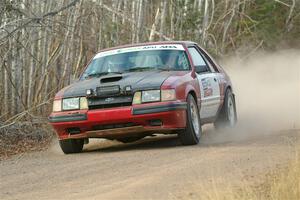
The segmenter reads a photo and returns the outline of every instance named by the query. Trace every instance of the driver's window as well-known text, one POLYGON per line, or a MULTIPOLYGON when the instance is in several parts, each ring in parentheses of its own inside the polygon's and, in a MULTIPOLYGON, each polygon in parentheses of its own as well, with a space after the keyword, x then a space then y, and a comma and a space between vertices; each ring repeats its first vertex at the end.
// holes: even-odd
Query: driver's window
POLYGON ((149 55, 148 57, 147 55, 144 61, 143 66, 147 67, 150 66, 157 66, 155 67, 160 66, 164 65, 163 64, 159 56, 157 55, 149 55))
POLYGON ((199 73, 203 73, 210 72, 209 68, 203 58, 195 47, 189 47, 188 50, 191 56, 193 62, 196 69, 196 72, 199 73))

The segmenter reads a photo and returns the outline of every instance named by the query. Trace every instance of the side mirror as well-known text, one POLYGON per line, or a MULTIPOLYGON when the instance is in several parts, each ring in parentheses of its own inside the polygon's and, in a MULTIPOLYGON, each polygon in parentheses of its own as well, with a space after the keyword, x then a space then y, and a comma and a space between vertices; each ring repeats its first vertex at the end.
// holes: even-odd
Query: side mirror
POLYGON ((208 69, 206 65, 198 65, 200 66, 195 66, 195 70, 197 74, 198 72, 198 74, 208 72, 208 69))

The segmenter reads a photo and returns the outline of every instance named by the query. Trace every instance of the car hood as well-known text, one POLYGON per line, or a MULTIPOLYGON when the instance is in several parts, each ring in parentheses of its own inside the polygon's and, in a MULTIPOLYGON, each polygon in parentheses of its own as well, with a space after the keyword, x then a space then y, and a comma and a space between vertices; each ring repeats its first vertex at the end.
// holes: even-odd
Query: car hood
POLYGON ((65 98, 71 97, 86 96, 86 90, 91 89, 95 90, 97 87, 106 86, 110 86, 119 85, 121 89, 127 86, 131 86, 133 92, 139 90, 159 89, 165 80, 171 76, 179 73, 175 71, 150 71, 148 72, 134 72, 119 74, 106 75, 104 76, 82 80, 76 82, 63 89, 62 93, 62 97, 65 98))

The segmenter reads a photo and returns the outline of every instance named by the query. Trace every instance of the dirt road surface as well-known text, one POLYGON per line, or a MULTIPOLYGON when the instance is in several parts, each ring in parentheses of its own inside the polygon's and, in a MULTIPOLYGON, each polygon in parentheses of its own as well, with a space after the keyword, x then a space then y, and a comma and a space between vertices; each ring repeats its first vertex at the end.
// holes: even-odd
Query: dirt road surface
POLYGON ((86 147, 84 153, 71 155, 64 155, 56 143, 47 151, 20 155, 0 163, 0 199, 178 199, 197 198, 201 197, 201 191, 205 186, 209 186, 216 182, 228 183, 235 185, 257 178, 274 169, 287 163, 289 159, 294 157, 294 145, 300 138, 300 131, 287 131, 274 133, 244 134, 217 132, 211 128, 206 128, 201 144, 194 146, 181 146, 176 138, 168 137, 147 138, 140 142, 133 144, 124 144, 99 140, 93 141, 86 147))

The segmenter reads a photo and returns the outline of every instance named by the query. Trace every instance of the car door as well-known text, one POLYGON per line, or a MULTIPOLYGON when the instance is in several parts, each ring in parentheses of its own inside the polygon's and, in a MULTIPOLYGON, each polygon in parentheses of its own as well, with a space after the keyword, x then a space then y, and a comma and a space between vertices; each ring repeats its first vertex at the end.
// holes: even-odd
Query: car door
POLYGON ((202 56, 199 50, 196 46, 192 46, 188 48, 189 53, 191 57, 196 70, 198 81, 200 85, 201 101, 200 115, 201 119, 204 119, 211 118, 215 117, 218 111, 220 104, 221 98, 220 94, 219 77, 218 73, 214 70, 212 66, 210 66, 208 61, 205 60, 205 57, 202 56))

